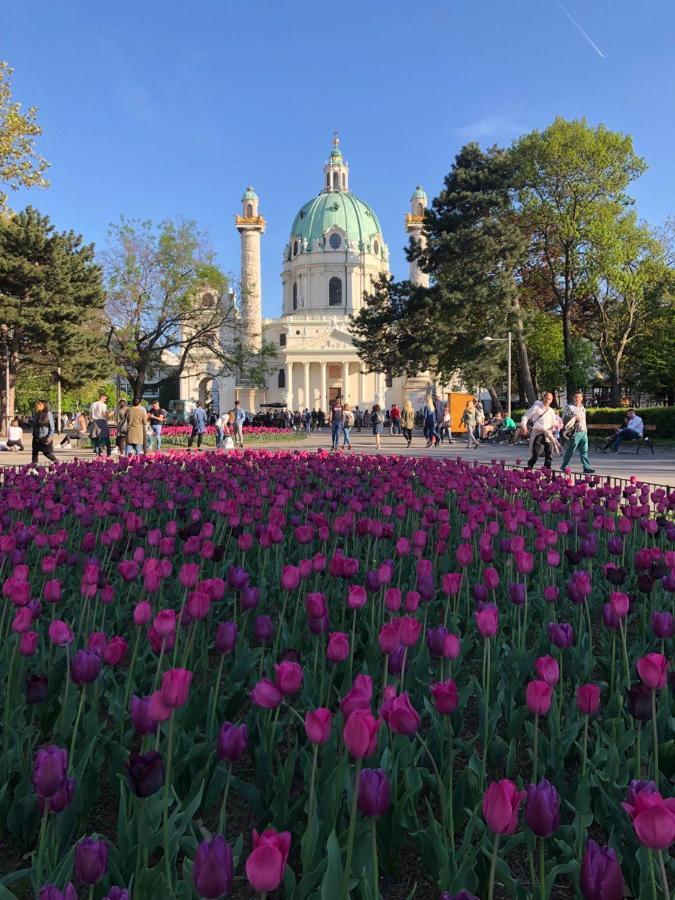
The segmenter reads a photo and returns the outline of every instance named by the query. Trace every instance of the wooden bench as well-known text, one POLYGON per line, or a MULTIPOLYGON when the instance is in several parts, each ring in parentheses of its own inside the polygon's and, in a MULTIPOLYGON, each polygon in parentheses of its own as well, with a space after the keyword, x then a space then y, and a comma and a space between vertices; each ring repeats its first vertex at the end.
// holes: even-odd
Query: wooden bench
MULTIPOLYGON (((614 433, 618 430, 619 426, 612 424, 588 423, 589 438, 592 433, 595 439, 595 443, 594 450, 599 450, 610 433, 614 433)), ((636 444, 636 455, 639 454, 641 447, 646 446, 651 449, 652 456, 654 453, 654 445, 655 441, 656 425, 647 423, 644 427, 644 433, 642 438, 636 441, 630 442, 636 444)))

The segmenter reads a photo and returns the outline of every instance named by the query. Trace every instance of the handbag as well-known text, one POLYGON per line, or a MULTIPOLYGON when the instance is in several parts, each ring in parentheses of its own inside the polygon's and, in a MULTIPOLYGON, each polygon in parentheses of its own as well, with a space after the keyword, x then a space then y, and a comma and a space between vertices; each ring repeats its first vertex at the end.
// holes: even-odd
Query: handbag
POLYGON ((228 434, 224 439, 223 446, 225 450, 234 449, 234 443, 232 437, 228 434))

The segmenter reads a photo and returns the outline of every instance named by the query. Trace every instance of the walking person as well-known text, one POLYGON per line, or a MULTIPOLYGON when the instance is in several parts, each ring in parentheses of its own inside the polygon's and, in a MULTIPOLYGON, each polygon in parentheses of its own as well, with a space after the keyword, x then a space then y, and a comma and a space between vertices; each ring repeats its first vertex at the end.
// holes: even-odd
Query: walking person
POLYGON ((145 437, 148 420, 148 414, 146 409, 142 406, 140 398, 134 398, 133 405, 128 409, 127 416, 126 453, 129 456, 133 455, 140 456, 144 450, 145 437))
POLYGON ((154 401, 148 413, 148 421, 150 426, 152 438, 154 439, 154 448, 157 452, 161 449, 162 437, 162 428, 166 418, 166 413, 160 406, 159 401, 154 401))
POLYGON ((343 426, 343 408, 340 400, 336 399, 331 412, 331 426, 332 450, 338 450, 339 442, 339 436, 343 426))
POLYGON ((591 474, 595 471, 590 465, 588 453, 589 446, 588 441, 586 414, 583 392, 578 391, 574 393, 573 403, 566 407, 563 414, 564 432, 568 439, 562 463, 563 471, 568 466, 575 451, 578 451, 582 465, 584 474, 591 474))
POLYGON ((375 404, 372 408, 371 417, 372 432, 375 437, 376 447, 377 451, 381 449, 381 437, 384 427, 385 417, 382 412, 379 404, 375 404))
POLYGON ((439 431, 441 444, 447 438, 448 442, 452 444, 454 441, 452 437, 452 422, 449 407, 446 403, 444 409, 439 431))
POLYGON ((24 451, 23 440, 23 431, 19 425, 18 419, 14 418, 8 428, 8 435, 6 445, 10 450, 17 449, 20 451, 24 451))
POLYGON ((482 401, 479 399, 475 401, 475 414, 476 418, 475 431, 475 436, 477 440, 477 444, 481 442, 482 438, 482 429, 485 423, 485 414, 482 401))
POLYGON ((552 452, 558 446, 554 436, 557 414, 552 406, 553 396, 552 392, 545 392, 541 401, 534 404, 523 417, 521 423, 523 430, 523 436, 527 437, 529 432, 529 445, 530 457, 527 464, 528 468, 532 469, 543 451, 544 457, 543 467, 550 470, 552 466, 552 452))
POLYGON ((410 400, 406 400, 403 407, 401 419, 402 425, 402 432, 407 442, 407 447, 410 447, 415 425, 415 413, 412 404, 410 400))
POLYGON ((391 435, 401 435, 401 410, 395 402, 391 407, 390 413, 391 431, 391 435))
POLYGON ((32 445, 32 465, 37 466, 40 452, 51 462, 56 462, 53 446, 53 436, 55 432, 54 418, 47 402, 39 399, 35 405, 33 420, 32 445))
MULTIPOLYGON (((243 429, 246 418, 246 413, 241 407, 240 400, 235 400, 234 408, 233 412, 234 416, 233 422, 234 438, 235 447, 238 446, 242 449, 244 445, 243 440, 243 429)), ((198 446, 202 445, 200 441, 198 446)))
POLYGON ((129 423, 128 418, 129 408, 126 400, 120 399, 118 406, 117 435, 116 442, 119 456, 126 455, 127 446, 128 428, 129 423))
MULTIPOLYGON (((203 405, 202 401, 197 401, 196 407, 192 412, 190 416, 190 423, 192 426, 192 431, 188 439, 188 449, 191 449, 195 438, 197 442, 197 449, 201 450, 202 441, 207 427, 207 415, 203 405)), ((236 434, 236 409, 239 401, 235 401, 235 436, 236 434)))
POLYGON ((479 444, 475 434, 477 422, 475 400, 467 400, 461 421, 467 430, 467 449, 477 448, 479 444))
POLYGON ((427 440, 426 447, 437 446, 439 442, 439 436, 437 428, 437 419, 434 401, 429 396, 424 409, 424 422, 423 433, 427 440))
POLYGON ((343 407, 343 426, 342 430, 343 436, 343 448, 346 447, 350 450, 352 450, 352 446, 350 440, 351 429, 354 425, 355 417, 354 413, 350 408, 349 404, 345 403, 343 407))
POLYGON ((90 410, 90 423, 92 442, 96 454, 100 456, 102 453, 102 447, 105 446, 107 456, 111 456, 111 446, 110 433, 107 419, 108 415, 107 396, 106 392, 101 392, 98 400, 92 403, 90 410))

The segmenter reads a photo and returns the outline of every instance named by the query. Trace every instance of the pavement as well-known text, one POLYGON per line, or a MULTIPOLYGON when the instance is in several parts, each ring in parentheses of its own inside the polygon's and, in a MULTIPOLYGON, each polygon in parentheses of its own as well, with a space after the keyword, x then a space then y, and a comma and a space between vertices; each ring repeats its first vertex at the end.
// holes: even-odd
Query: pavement
MULTIPOLYGON (((659 447, 657 440, 655 456, 645 447, 637 455, 634 446, 626 445, 616 455, 590 451, 590 459, 596 474, 628 479, 632 476, 648 483, 675 487, 675 447, 659 447)), ((484 444, 475 449, 467 450, 466 441, 456 439, 453 444, 444 443, 437 448, 427 448, 424 438, 416 432, 409 450, 403 437, 383 434, 381 454, 406 456, 457 457, 475 459, 481 462, 502 461, 510 465, 524 465, 528 456, 527 444, 513 446, 504 444, 494 445, 484 444)), ((296 449, 315 451, 320 448, 330 449, 331 441, 329 428, 299 437, 297 441, 270 444, 254 443, 249 449, 281 451, 296 449)), ((365 430, 360 433, 354 429, 351 436, 353 450, 344 452, 377 454, 374 436, 365 430)), ((29 444, 23 452, 0 452, 0 466, 14 466, 30 462, 29 444)), ((92 450, 62 450, 56 446, 55 453, 59 461, 80 460, 96 460, 92 450)), ((578 456, 571 461, 571 471, 582 472, 578 456)), ((560 468, 562 456, 554 456, 554 468, 560 468)), ((211 452, 214 448, 204 448, 204 452, 211 452)), ((171 452, 172 448, 166 448, 161 452, 171 452)), ((42 457, 41 464, 48 462, 42 457)))

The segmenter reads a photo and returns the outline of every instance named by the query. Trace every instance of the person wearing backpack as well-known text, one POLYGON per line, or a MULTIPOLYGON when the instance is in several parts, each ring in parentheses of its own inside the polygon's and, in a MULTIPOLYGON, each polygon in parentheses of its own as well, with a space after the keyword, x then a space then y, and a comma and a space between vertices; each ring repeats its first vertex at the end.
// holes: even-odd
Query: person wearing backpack
POLYGON ((197 401, 197 405, 190 415, 190 423, 193 428, 188 440, 188 449, 191 449, 195 438, 197 442, 197 449, 201 451, 202 440, 207 428, 207 415, 202 403, 202 401, 197 401))
POLYGON ((352 446, 350 440, 350 433, 355 421, 355 416, 348 403, 345 403, 343 407, 343 425, 342 429, 343 435, 343 448, 347 446, 349 450, 352 450, 352 446))

